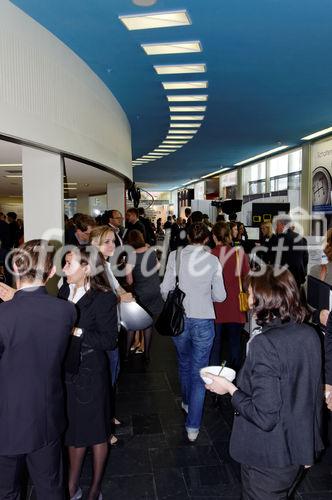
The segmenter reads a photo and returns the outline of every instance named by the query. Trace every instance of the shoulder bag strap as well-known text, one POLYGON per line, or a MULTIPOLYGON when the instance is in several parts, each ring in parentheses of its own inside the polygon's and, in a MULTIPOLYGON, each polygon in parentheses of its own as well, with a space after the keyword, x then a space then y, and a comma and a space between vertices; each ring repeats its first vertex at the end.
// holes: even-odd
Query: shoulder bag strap
POLYGON ((242 283, 240 269, 240 265, 239 258, 238 249, 239 248, 235 247, 236 259, 237 265, 237 269, 239 285, 240 293, 244 292, 243 291, 242 287, 242 283))
POLYGON ((178 287, 179 283, 179 274, 180 266, 181 254, 181 250, 178 250, 177 248, 175 256, 176 264, 176 282, 175 286, 178 287))

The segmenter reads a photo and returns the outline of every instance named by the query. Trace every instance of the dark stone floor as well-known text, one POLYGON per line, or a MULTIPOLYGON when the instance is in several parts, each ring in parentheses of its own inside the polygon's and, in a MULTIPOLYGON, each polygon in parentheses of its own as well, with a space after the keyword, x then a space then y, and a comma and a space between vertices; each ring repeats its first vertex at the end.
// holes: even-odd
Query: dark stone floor
MULTIPOLYGON (((133 355, 131 361, 125 364, 120 376, 117 399, 117 416, 124 424, 116 434, 123 440, 123 446, 111 449, 102 490, 104 500, 166 500, 205 499, 241 500, 241 489, 239 467, 230 457, 228 451, 228 444, 233 414, 228 396, 222 397, 216 403, 210 394, 206 398, 203 424, 196 443, 189 443, 184 430, 184 415, 180 407, 181 400, 177 374, 176 356, 171 340, 156 335, 152 348, 151 362, 146 368, 141 355, 133 355)), ((294 494, 294 500, 332 500, 332 466, 319 464, 310 469, 294 494)), ((90 457, 87 456, 82 475, 81 485, 86 493, 91 471, 90 457)), ((29 496, 31 500, 35 498, 33 492, 29 496)))

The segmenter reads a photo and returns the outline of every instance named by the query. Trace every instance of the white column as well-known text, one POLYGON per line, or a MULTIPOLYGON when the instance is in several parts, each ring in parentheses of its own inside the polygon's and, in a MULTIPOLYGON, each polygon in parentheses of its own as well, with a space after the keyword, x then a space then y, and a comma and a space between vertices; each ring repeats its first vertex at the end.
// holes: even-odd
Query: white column
POLYGON ((120 181, 116 182, 112 182, 107 184, 107 207, 110 211, 110 209, 120 211, 124 216, 125 210, 125 189, 124 182, 120 180, 120 181))
POLYGON ((89 194, 83 193, 77 195, 77 212, 85 214, 90 215, 89 198, 89 194))
POLYGON ((48 240, 55 240, 63 242, 64 213, 63 182, 63 167, 61 155, 23 146, 22 151, 23 195, 24 233, 25 240, 44 238, 48 240))

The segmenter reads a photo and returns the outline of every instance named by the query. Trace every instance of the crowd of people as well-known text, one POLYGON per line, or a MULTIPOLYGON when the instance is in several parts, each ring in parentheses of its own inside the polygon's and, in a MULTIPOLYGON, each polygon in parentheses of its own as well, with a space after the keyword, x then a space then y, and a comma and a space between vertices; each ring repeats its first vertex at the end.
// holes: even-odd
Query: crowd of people
MULTIPOLYGON (((332 412, 332 315, 327 311, 310 311, 306 304, 304 284, 307 276, 308 252, 306 239, 300 234, 288 216, 278 216, 274 234, 271 223, 262 223, 259 240, 250 248, 244 224, 236 221, 236 213, 227 218, 221 213, 213 225, 203 213, 186 211, 186 218, 169 216, 163 225, 160 219, 154 226, 141 209, 129 208, 124 217, 119 210, 108 210, 96 219, 83 213, 65 221, 65 246, 57 299, 46 293, 46 283, 55 276, 54 253, 44 239, 22 243, 22 234, 9 228, 15 218, 7 213, 7 221, 0 219, 1 250, 10 254, 8 273, 14 276, 13 282, 0 283, 0 395, 0 498, 12 500, 19 498, 19 473, 25 460, 39 499, 64 500, 67 491, 71 500, 81 499, 80 475, 87 448, 92 450, 93 472, 87 500, 102 500, 102 481, 109 448, 117 444, 116 387, 121 362, 128 363, 132 356, 141 355, 144 363, 149 364, 156 321, 170 292, 178 285, 183 294, 184 326, 182 333, 172 338, 177 356, 185 427, 189 442, 196 441, 201 427, 206 389, 218 395, 230 394, 235 413, 230 449, 232 457, 241 464, 244 500, 284 499, 304 467, 312 466, 323 449, 322 407, 332 412), (119 350, 119 333, 122 329, 120 305, 135 301, 152 318, 149 327, 126 330, 124 348, 119 350), (238 373, 235 382, 209 373, 212 383, 205 386, 199 372, 204 367, 221 365, 223 360, 238 373), (62 469, 62 437, 68 454, 68 485, 64 484, 62 469), (162 236, 167 242, 164 270, 156 243, 162 236), (245 327, 249 312, 256 326, 249 339, 245 327), (325 327, 325 338, 320 335, 321 327, 325 327), (320 327, 312 320, 319 316, 320 327), (325 365, 322 349, 325 342, 325 365)), ((332 229, 327 232, 325 251, 327 262, 309 271, 320 280, 330 282, 332 259, 332 229)))

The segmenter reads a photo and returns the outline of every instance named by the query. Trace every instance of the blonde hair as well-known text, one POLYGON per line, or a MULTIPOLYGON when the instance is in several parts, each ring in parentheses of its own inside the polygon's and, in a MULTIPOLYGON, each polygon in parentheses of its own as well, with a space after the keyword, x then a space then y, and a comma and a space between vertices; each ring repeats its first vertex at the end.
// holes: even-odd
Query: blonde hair
POLYGON ((261 224, 261 228, 263 227, 267 229, 267 236, 270 238, 272 235, 273 234, 272 223, 267 221, 268 222, 264 222, 261 224))
POLYGON ((104 225, 106 226, 99 226, 92 229, 89 236, 89 242, 92 243, 94 239, 96 244, 99 247, 104 243, 107 238, 107 233, 113 233, 114 235, 114 230, 109 226, 104 225))

